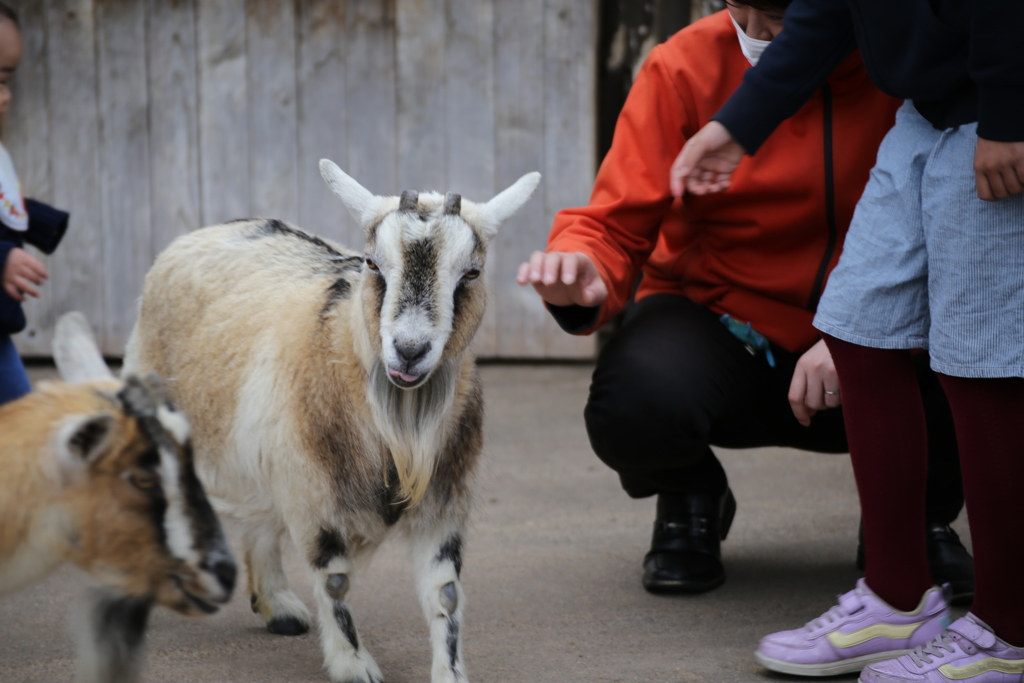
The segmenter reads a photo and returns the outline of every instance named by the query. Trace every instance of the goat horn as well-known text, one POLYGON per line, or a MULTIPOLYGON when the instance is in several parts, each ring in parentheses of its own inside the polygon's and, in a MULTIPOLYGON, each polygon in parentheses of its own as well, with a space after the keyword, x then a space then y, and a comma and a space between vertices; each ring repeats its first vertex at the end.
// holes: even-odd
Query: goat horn
POLYGON ((163 382, 156 373, 151 373, 142 380, 142 381, 150 397, 155 406, 165 405, 170 406, 171 404, 170 397, 164 386, 163 382))
POLYGON ((418 193, 411 190, 407 190, 401 193, 399 208, 399 211, 406 212, 412 212, 417 211, 418 205, 418 193))
POLYGON ((160 405, 170 405, 170 399, 159 377, 154 373, 144 378, 130 375, 126 378, 124 387, 119 396, 128 413, 137 417, 154 417, 160 405))
POLYGON ((124 387, 118 395, 128 414, 137 417, 151 417, 155 415, 157 405, 151 390, 144 381, 133 375, 129 375, 125 380, 124 387))
POLYGON ((172 408, 166 391, 157 374, 151 374, 143 379, 130 374, 125 380, 125 386, 118 395, 128 415, 137 418, 139 429, 149 437, 158 447, 169 450, 174 450, 176 441, 185 438, 170 430, 160 417, 158 412, 161 406, 172 408))
POLYGON ((461 195, 449 192, 445 197, 444 212, 447 215, 459 216, 461 212, 461 195))

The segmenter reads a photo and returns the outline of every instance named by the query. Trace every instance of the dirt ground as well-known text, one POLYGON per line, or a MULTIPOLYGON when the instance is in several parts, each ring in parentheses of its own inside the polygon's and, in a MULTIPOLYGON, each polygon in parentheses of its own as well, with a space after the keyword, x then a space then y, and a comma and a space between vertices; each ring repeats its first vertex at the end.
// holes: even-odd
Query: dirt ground
MULTIPOLYGON (((764 672, 751 656, 759 638, 769 632, 798 626, 827 610, 859 577, 854 562, 859 512, 848 458, 779 449, 720 451, 738 502, 737 517, 723 551, 729 577, 724 586, 704 595, 660 598, 645 593, 640 584, 640 563, 650 538, 654 500, 630 500, 619 488, 617 477, 591 453, 581 419, 591 368, 580 365, 493 365, 482 368, 487 402, 486 450, 475 515, 467 541, 463 579, 468 604, 463 636, 469 680, 487 682, 744 682, 793 679, 764 672)), ((154 614, 148 637, 146 682, 205 683, 326 682, 316 633, 294 638, 270 635, 250 609, 242 578, 231 605, 209 619, 189 620, 161 609, 154 614)), ((360 635, 389 682, 429 681, 430 655, 427 629, 418 604, 403 542, 388 542, 374 560, 371 572, 354 580, 351 604, 360 635)), ((88 581, 74 569, 64 568, 40 583, 0 602, 0 680, 4 683, 48 683, 72 680, 75 661, 67 622, 88 581)), ((307 576, 295 552, 288 551, 287 567, 298 595, 312 605, 307 576)), ((48 368, 33 368, 35 379, 51 374, 48 368)), ((966 536, 963 518, 956 526, 966 536)))

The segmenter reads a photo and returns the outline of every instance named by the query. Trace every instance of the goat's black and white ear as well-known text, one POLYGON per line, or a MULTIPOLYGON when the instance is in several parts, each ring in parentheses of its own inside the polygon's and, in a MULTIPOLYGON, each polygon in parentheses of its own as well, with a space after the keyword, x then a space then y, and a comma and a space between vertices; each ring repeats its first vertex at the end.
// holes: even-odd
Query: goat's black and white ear
POLYGON ((383 211, 386 198, 376 196, 340 169, 335 163, 328 159, 321 159, 319 163, 320 172, 329 187, 341 200, 356 221, 366 230, 377 221, 383 211))
MULTIPOLYGON (((484 204, 477 204, 475 214, 472 221, 483 239, 488 242, 497 234, 503 224, 523 206, 530 198, 541 180, 541 174, 537 172, 532 172, 523 176, 512 185, 484 204)), ((464 212, 464 218, 468 218, 464 212)))
POLYGON ((87 320, 82 313, 75 311, 62 315, 56 323, 52 347, 54 359, 62 379, 66 382, 74 383, 113 377, 98 348, 87 320))
POLYGON ((60 469, 65 481, 71 480, 79 473, 84 472, 88 465, 98 460, 111 450, 116 421, 113 415, 105 413, 71 415, 64 419, 57 430, 55 448, 60 469))

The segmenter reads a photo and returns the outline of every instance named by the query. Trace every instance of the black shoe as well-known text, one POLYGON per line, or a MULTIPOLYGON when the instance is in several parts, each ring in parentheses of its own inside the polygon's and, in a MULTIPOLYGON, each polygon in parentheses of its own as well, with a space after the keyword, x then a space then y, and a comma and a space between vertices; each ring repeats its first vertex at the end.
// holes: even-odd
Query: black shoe
POLYGON ((926 532, 928 560, 933 580, 938 586, 949 584, 952 594, 951 603, 957 605, 968 605, 972 600, 974 592, 974 570, 973 559, 961 541, 957 533, 948 524, 929 524, 926 532))
POLYGON ((730 489, 720 498, 702 495, 659 495, 651 549, 644 558, 643 587, 651 593, 694 593, 707 591, 717 587, 725 581, 726 575, 720 557, 720 541, 726 538, 736 511, 736 501, 730 489))
MULTIPOLYGON (((974 589, 974 574, 973 559, 961 541, 957 533, 948 524, 936 523, 928 523, 926 531, 926 546, 930 571, 934 582, 940 586, 949 584, 952 593, 951 602, 955 605, 969 605, 973 597, 974 589)), ((861 527, 856 563, 858 568, 863 570, 865 566, 863 538, 863 527, 861 527)))

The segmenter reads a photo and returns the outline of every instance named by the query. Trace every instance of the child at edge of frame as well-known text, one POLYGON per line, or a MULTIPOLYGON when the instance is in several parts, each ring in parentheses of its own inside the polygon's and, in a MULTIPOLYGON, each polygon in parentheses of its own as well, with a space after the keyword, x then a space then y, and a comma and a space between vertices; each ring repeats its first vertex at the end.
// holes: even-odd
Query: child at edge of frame
MULTIPOLYGON (((38 288, 49 275, 44 264, 24 248, 27 242, 46 254, 52 254, 67 229, 69 215, 43 203, 23 198, 19 181, 6 148, 0 143, 0 274, 2 281, 0 292, 0 406, 30 392, 31 386, 23 364, 11 336, 22 331, 27 324, 22 305, 27 296, 39 297, 38 288)), ((12 98, 9 82, 21 61, 23 49, 18 16, 9 6, 0 1, 0 126, 2 126, 12 98)))

